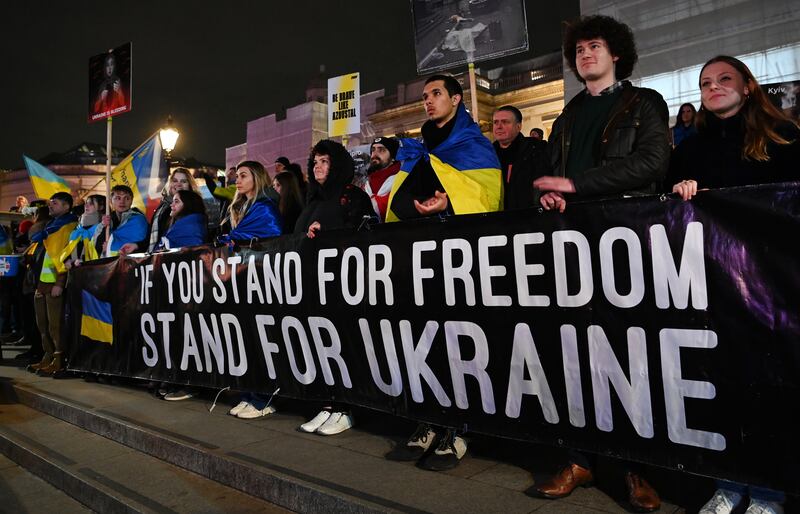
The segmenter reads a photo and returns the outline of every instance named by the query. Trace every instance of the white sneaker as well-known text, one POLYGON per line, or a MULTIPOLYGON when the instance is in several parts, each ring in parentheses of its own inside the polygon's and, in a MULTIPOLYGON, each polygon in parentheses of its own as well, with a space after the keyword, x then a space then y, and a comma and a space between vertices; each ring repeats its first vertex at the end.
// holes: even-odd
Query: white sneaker
POLYGON ((738 493, 723 489, 718 489, 710 500, 699 510, 698 514, 730 514, 735 507, 741 502, 742 496, 738 493))
POLYGON ((315 432, 317 434, 329 436, 338 434, 349 429, 353 426, 353 419, 350 414, 342 412, 333 412, 328 418, 315 432))
POLYGON ((321 426, 326 422, 331 415, 331 411, 327 410, 322 410, 313 418, 309 421, 303 424, 299 427, 301 431, 309 433, 313 433, 321 426))
POLYGON ((262 417, 276 412, 275 408, 271 406, 268 406, 260 410, 256 408, 251 404, 248 403, 236 416, 242 419, 252 419, 262 417))
POLYGON ((245 401, 241 401, 235 406, 229 410, 228 414, 232 415, 233 416, 237 416, 249 403, 245 401))
POLYGON ((164 395, 164 400, 171 401, 180 401, 189 399, 193 397, 194 393, 182 389, 175 391, 171 392, 164 395))
POLYGON ((744 514, 783 514, 784 512, 783 506, 777 502, 766 501, 754 499, 751 499, 750 504, 744 514))

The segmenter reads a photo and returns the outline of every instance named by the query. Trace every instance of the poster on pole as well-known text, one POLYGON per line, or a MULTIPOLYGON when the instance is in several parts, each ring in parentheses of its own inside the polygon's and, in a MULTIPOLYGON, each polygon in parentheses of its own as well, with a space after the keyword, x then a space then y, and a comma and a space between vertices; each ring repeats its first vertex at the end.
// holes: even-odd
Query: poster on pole
POLYGON ((89 123, 124 113, 131 111, 132 87, 132 43, 128 42, 116 48, 89 58, 88 118, 89 123))
POLYGON ((524 0, 411 0, 413 30, 418 74, 425 74, 525 51, 529 50, 526 13, 524 0))
POLYGON ((360 77, 358 72, 328 79, 328 133, 329 137, 341 136, 360 132, 360 77))

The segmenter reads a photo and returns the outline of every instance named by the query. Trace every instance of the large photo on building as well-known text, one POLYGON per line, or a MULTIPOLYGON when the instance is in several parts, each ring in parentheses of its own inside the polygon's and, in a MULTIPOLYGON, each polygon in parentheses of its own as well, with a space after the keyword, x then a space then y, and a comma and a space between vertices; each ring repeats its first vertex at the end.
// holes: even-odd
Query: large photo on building
POLYGON ((419 74, 452 68, 466 64, 499 57, 528 50, 527 20, 523 0, 411 0, 417 67, 419 74))

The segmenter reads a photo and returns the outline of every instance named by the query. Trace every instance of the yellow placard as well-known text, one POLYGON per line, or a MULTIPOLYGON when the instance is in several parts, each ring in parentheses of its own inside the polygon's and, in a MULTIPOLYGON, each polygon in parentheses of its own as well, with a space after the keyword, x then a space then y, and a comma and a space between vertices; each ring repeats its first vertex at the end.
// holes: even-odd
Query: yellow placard
POLYGON ((360 86, 359 73, 356 72, 328 79, 328 137, 341 136, 349 134, 360 133, 360 86))

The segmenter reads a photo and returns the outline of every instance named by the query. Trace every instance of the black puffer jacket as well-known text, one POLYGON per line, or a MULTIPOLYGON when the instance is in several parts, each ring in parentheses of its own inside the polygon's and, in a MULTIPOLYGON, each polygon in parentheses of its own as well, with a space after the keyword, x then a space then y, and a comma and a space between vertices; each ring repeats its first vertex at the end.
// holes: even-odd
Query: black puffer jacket
POLYGON ((357 229, 366 215, 377 220, 368 195, 352 183, 355 164, 349 153, 341 144, 330 140, 322 140, 315 145, 309 157, 308 168, 308 191, 305 207, 298 217, 295 227, 295 233, 305 233, 313 222, 319 222, 322 230, 348 227, 357 229), (328 155, 331 160, 330 171, 323 185, 317 182, 313 173, 314 163, 314 155, 328 155))
MULTIPOLYGON (((625 80, 619 100, 612 110, 594 156, 595 166, 568 178, 572 179, 576 189, 576 194, 581 198, 650 194, 657 192, 668 168, 671 148, 669 134, 667 105, 662 96, 654 90, 635 87, 625 80)), ((572 99, 555 122, 548 146, 553 174, 565 177, 566 157, 569 153, 572 125, 583 100, 588 93, 584 91, 572 99)))

